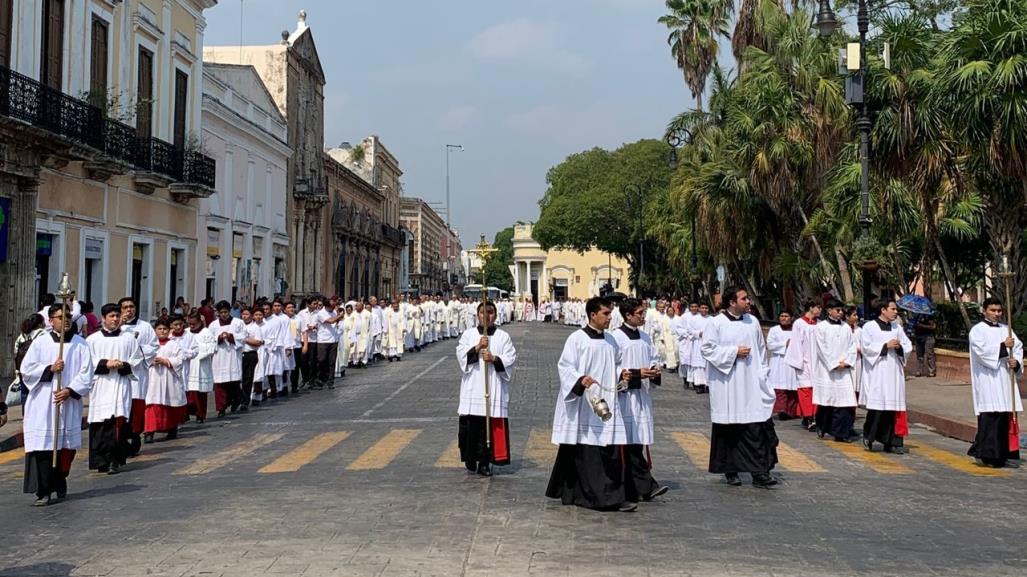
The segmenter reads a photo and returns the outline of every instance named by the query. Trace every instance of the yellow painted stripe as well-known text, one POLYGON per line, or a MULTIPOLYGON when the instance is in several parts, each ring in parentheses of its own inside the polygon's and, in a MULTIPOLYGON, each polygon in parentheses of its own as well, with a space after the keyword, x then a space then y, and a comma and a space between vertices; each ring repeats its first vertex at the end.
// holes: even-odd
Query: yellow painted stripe
POLYGON ((549 467, 555 460, 557 449, 556 445, 553 445, 551 440, 552 434, 551 429, 544 428, 539 430, 534 428, 530 430, 529 437, 525 450, 524 455, 525 460, 530 461, 539 467, 549 467))
POLYGON ((437 460, 434 466, 437 468, 462 468, 464 465, 460 459, 458 441, 454 440, 447 447, 445 451, 437 460))
POLYGON ((20 450, 13 450, 0 453, 0 465, 8 463, 14 461, 19 460, 23 460, 25 453, 20 450))
POLYGON ((780 441, 778 448, 779 463, 784 470, 803 473, 819 473, 826 472, 825 469, 796 449, 780 441))
POLYGON ((350 470, 371 470, 382 469, 389 465, 402 451, 409 444, 423 431, 419 429, 394 429, 363 453, 346 468, 350 470))
POLYGON ((269 434, 257 434, 246 440, 206 458, 200 459, 188 466, 173 473, 177 475, 196 475, 205 474, 218 469, 252 453, 264 446, 278 440, 283 437, 285 433, 273 433, 269 434))
POLYGON ((708 470, 709 466, 710 443, 706 437, 700 433, 692 432, 674 431, 669 434, 688 456, 694 466, 704 471, 708 470))
POLYGON ((831 442, 825 444, 833 449, 854 460, 882 474, 912 474, 911 470, 899 461, 908 457, 886 454, 879 452, 867 452, 860 443, 853 443, 849 444, 843 443, 831 442))
POLYGON ((268 465, 258 470, 259 473, 280 473, 297 471, 302 467, 312 462, 321 455, 350 436, 350 432, 342 431, 322 433, 304 443, 295 449, 283 455, 268 465))
POLYGON ((963 456, 925 444, 918 443, 917 445, 909 445, 912 454, 924 457, 943 465, 972 475, 979 476, 995 477, 1006 476, 1010 474, 1009 470, 977 466, 971 457, 963 456))

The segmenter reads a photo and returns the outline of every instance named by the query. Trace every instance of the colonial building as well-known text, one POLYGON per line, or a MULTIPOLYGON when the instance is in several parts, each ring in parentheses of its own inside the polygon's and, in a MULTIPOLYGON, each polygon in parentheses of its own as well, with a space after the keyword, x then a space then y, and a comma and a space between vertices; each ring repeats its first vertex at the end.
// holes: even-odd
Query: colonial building
POLYGON ((207 47, 203 53, 206 61, 230 64, 247 64, 255 68, 287 122, 288 143, 292 150, 286 178, 286 215, 288 234, 290 241, 285 276, 288 280, 285 293, 299 296, 319 292, 325 277, 325 259, 321 258, 329 249, 332 243, 329 228, 329 199, 324 167, 324 93, 325 78, 305 10, 301 11, 296 29, 291 33, 283 32, 281 42, 266 46, 243 46, 207 47))
POLYGON ((227 299, 253 302, 254 296, 271 296, 282 292, 289 247, 286 211, 288 165, 292 150, 287 146, 287 124, 255 68, 248 65, 208 63, 204 67, 203 103, 202 118, 205 149, 217 162, 218 170, 214 195, 201 201, 197 227, 200 259, 194 294, 218 300, 227 299))
POLYGON ((426 294, 442 291, 447 283, 442 261, 441 247, 443 236, 447 234, 447 227, 442 218, 425 202, 421 198, 402 197, 400 201, 400 225, 410 231, 411 237, 409 248, 409 288, 411 292, 426 294))
POLYGON ((625 260, 595 249, 580 253, 572 250, 552 249, 546 251, 532 238, 532 224, 515 224, 513 241, 514 263, 511 270, 515 286, 514 294, 538 302, 542 297, 551 301, 558 298, 573 298, 586 299, 607 292, 603 289, 608 285, 615 291, 628 292, 628 264, 625 260))
MULTIPOLYGON (((327 271, 322 283, 322 291, 326 294, 334 294, 345 299, 367 298, 382 294, 382 263, 383 227, 381 220, 385 202, 383 193, 332 156, 341 154, 340 148, 326 153, 324 159, 329 195, 332 208, 326 225, 332 232, 331 249, 320 256, 324 259, 323 268, 327 271)), ((390 271, 390 278, 394 278, 396 271, 390 271)))
POLYGON ((467 282, 461 259, 461 254, 463 250, 459 233, 451 228, 447 228, 442 236, 440 251, 445 278, 442 290, 449 294, 459 294, 462 288, 467 282))
MULTIPOLYGON (((4 306, 0 311, 0 341, 11 342, 19 321, 35 310, 40 295, 56 290, 62 272, 68 272, 78 298, 99 305, 125 295, 137 297, 143 317, 180 297, 192 300, 192 272, 196 258, 197 201, 213 192, 215 163, 203 150, 199 136, 204 10, 213 7, 217 0, 0 0, 0 199, 4 232, 0 232, 0 284, 5 287, 4 306)), ((9 357, 0 354, 0 373, 8 373, 9 357)))

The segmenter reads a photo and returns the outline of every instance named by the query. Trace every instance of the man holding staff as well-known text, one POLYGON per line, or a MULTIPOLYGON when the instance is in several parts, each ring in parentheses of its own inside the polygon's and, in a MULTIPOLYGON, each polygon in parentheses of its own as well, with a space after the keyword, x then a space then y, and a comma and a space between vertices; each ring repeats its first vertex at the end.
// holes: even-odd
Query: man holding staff
POLYGON ((1003 312, 1003 302, 996 298, 987 298, 982 305, 984 317, 969 333, 971 375, 974 410, 977 417, 977 430, 975 441, 967 453, 983 465, 998 468, 1010 465, 1009 459, 1019 460, 1019 435, 1014 418, 1015 412, 1022 411, 1022 403, 1016 381, 1023 373, 1023 343, 1002 320, 1003 312))

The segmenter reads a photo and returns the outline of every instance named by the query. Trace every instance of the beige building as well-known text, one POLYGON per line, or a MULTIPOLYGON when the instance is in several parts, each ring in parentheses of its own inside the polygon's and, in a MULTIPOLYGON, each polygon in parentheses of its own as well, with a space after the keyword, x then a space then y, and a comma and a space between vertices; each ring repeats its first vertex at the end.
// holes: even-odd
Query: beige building
POLYGON ((409 261, 409 286, 405 289, 422 294, 433 294, 444 289, 447 284, 446 271, 443 266, 441 249, 447 229, 445 222, 426 202, 419 198, 402 197, 400 204, 400 218, 401 226, 409 231, 412 237, 411 246, 408 247, 409 261))
POLYGON ((511 267, 515 287, 514 294, 522 298, 529 298, 537 302, 543 299, 551 301, 557 299, 586 299, 607 292, 603 289, 609 284, 613 290, 628 293, 629 264, 623 259, 595 249, 581 253, 572 250, 558 249, 545 250, 532 238, 532 224, 515 224, 513 241, 514 263, 511 267))
POLYGON ((96 307, 128 294, 138 299, 142 317, 152 317, 161 306, 170 306, 178 296, 192 301, 197 239, 197 200, 213 193, 215 162, 204 152, 199 139, 204 11, 216 5, 216 0, 0 0, 0 193, 5 241, 0 249, 0 282, 5 288, 5 306, 0 313, 1 340, 11 342, 19 321, 36 309, 42 294, 55 292, 62 273, 68 273, 79 300, 92 301, 96 307))
POLYGON ((324 92, 325 78, 305 10, 301 11, 296 28, 292 33, 283 32, 281 41, 274 45, 206 47, 203 52, 204 60, 217 63, 250 65, 255 68, 287 122, 288 143, 292 150, 286 181, 286 212, 288 235, 290 241, 285 276, 288 280, 285 294, 304 295, 319 292, 326 274, 324 255, 332 242, 328 228, 329 198, 324 168, 324 92))

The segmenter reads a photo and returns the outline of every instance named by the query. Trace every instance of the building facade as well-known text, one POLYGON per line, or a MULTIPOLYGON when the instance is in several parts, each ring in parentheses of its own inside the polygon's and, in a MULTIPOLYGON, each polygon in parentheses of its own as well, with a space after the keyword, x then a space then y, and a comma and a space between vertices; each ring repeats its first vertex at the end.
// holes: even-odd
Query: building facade
MULTIPOLYGON (((381 221, 385 203, 384 193, 334 158, 343 152, 336 148, 324 154, 325 172, 332 209, 326 224, 332 232, 331 251, 325 251, 323 268, 326 272, 322 285, 322 293, 336 295, 347 300, 381 295, 383 282, 383 226, 381 221)), ((396 271, 389 271, 389 278, 395 278, 396 271)))
POLYGON ((426 202, 419 198, 403 197, 400 201, 400 222, 402 227, 410 231, 411 239, 408 247, 409 267, 409 291, 422 294, 432 294, 443 290, 446 283, 446 273, 443 267, 441 248, 444 236, 448 230, 444 221, 426 202))
POLYGON ((325 79, 311 29, 307 26, 307 12, 301 11, 294 32, 284 32, 278 44, 263 46, 242 46, 206 47, 203 52, 205 60, 218 63, 251 65, 257 71, 287 123, 288 143, 292 151, 287 171, 286 220, 290 242, 285 269, 282 273, 288 280, 282 287, 287 295, 302 296, 319 292, 325 277, 325 260, 321 257, 331 246, 329 223, 329 199, 324 169, 324 91, 325 79))
MULTIPOLYGON (((5 341, 11 341, 19 322, 35 309, 42 294, 55 292, 62 273, 68 273, 78 300, 92 301, 97 306, 129 294, 139 301, 141 316, 148 317, 180 297, 191 300, 197 239, 196 228, 197 200, 213 194, 215 161, 204 153, 199 135, 204 11, 214 6, 217 0, 0 0, 0 207, 4 212, 0 239, 0 283, 9 288, 0 321, 5 341)), ((3 356, 0 372, 10 371, 3 356)))
POLYGON ((292 150, 287 145, 287 124, 256 70, 248 65, 207 63, 204 68, 202 124, 205 149, 216 161, 218 167, 214 195, 199 202, 198 229, 198 256, 195 294, 206 298, 236 300, 251 303, 255 297, 276 295, 283 292, 289 244, 286 210, 288 165, 292 150))
POLYGON ((623 259, 595 249, 581 253, 571 250, 557 249, 543 250, 538 242, 532 238, 532 224, 515 224, 513 241, 514 263, 511 267, 515 287, 514 294, 537 302, 543 298, 551 301, 555 299, 585 299, 605 293, 608 285, 613 291, 628 292, 628 263, 623 259))
POLYGON ((445 278, 442 290, 448 294, 459 294, 467 281, 461 258, 463 250, 459 232, 447 227, 443 235, 440 250, 443 270, 445 278))

